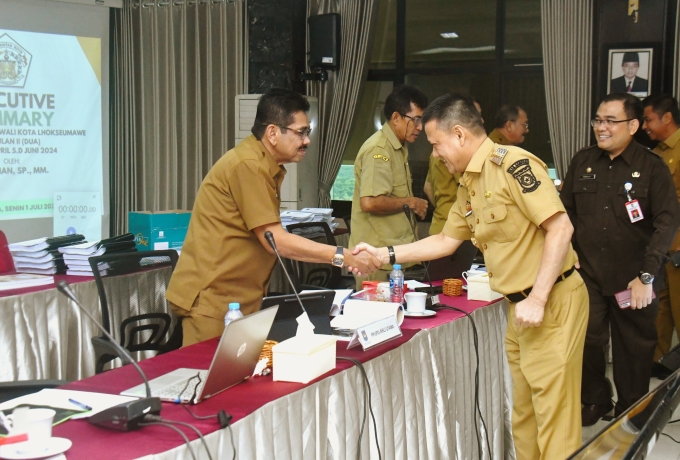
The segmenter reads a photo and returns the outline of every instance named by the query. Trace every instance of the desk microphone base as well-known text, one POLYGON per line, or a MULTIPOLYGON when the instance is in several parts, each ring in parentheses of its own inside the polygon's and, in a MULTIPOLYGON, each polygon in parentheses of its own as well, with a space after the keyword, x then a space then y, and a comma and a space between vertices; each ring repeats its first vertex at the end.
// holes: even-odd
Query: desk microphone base
POLYGON ((143 398, 117 405, 93 415, 88 419, 91 424, 118 431, 132 431, 140 428, 139 423, 143 421, 144 417, 149 414, 154 415, 159 415, 162 407, 160 398, 152 397, 150 398, 143 398))

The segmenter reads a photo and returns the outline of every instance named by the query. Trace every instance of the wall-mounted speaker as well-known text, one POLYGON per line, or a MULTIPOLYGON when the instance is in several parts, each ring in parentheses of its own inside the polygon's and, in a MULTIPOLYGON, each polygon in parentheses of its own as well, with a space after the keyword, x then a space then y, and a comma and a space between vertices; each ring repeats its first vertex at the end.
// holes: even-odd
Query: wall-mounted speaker
POLYGON ((309 60, 309 67, 312 69, 318 69, 337 70, 339 67, 340 45, 341 32, 340 29, 340 15, 336 13, 332 13, 308 17, 310 47, 309 60))

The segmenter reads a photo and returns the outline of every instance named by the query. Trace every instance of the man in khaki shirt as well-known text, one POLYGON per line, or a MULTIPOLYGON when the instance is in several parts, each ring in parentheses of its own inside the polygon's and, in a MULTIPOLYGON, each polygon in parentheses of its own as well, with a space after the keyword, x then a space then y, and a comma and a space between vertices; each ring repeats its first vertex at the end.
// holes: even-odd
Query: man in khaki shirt
MULTIPOLYGON (((408 162, 408 150, 406 143, 414 142, 422 130, 421 115, 427 104, 427 97, 417 88, 409 86, 398 86, 386 99, 384 113, 387 121, 380 130, 373 135, 363 144, 356 158, 354 168, 355 184, 352 205, 350 247, 364 241, 375 246, 401 244, 414 241, 413 230, 403 210, 405 204, 422 219, 427 213, 427 201, 413 196, 412 180, 408 162)), ((362 280, 375 280, 386 281, 392 268, 390 264, 384 264, 381 269, 368 276, 357 277, 357 289, 361 288, 362 280)), ((411 264, 402 266, 407 268, 411 264)))
MULTIPOLYGON (((677 101, 671 95, 652 95, 643 100, 644 111, 643 128, 651 139, 660 142, 653 151, 661 156, 670 170, 678 198, 680 201, 680 169, 678 165, 680 161, 680 114, 677 101)), ((659 292, 659 308, 656 323, 658 335, 658 341, 654 356, 655 363, 669 351, 671 346, 674 328, 680 334, 680 270, 672 262, 668 262, 662 270, 667 275, 658 277, 665 282, 659 292)), ((670 249, 671 255, 680 251, 680 232, 677 233, 670 249)), ((652 370, 653 374, 657 374, 661 377, 665 375, 663 366, 655 365, 652 370)))
POLYGON ((396 247, 391 258, 387 248, 374 249, 367 245, 358 245, 353 251, 368 250, 385 262, 437 259, 452 253, 468 238, 484 252, 491 288, 509 299, 508 322, 505 344, 513 380, 513 432, 517 458, 554 460, 567 457, 581 445, 580 394, 583 347, 588 315, 588 298, 584 282, 574 268, 576 257, 570 243, 573 228, 542 161, 528 152, 512 146, 504 147, 493 143, 486 135, 479 115, 470 98, 449 94, 436 99, 424 113, 423 120, 429 142, 434 146, 433 155, 442 159, 451 173, 462 173, 458 196, 442 232, 417 242, 396 247))
MULTIPOLYGON (((429 162, 428 174, 426 178, 423 190, 425 194, 434 207, 431 225, 429 231, 430 235, 438 234, 442 230, 447 219, 450 208, 456 200, 460 174, 451 174, 441 160, 431 155, 429 162)), ((473 100, 475 106, 481 116, 482 110, 480 104, 475 100, 473 100)))
POLYGON ((244 316, 258 310, 276 260, 273 250, 265 238, 265 232, 269 231, 273 234, 280 256, 307 262, 343 264, 355 272, 370 273, 378 267, 378 261, 368 257, 357 258, 348 251, 309 240, 286 232, 281 225, 279 214, 281 184, 286 171, 283 164, 302 160, 309 142, 310 129, 307 114, 309 105, 305 98, 292 91, 274 88, 266 92, 258 102, 253 134, 223 156, 207 174, 197 194, 185 242, 166 294, 172 310, 182 321, 184 346, 222 335, 224 320, 230 302, 239 302, 244 316))
POLYGON ((497 111, 495 119, 495 129, 490 132, 488 136, 494 143, 504 145, 519 145, 523 143, 525 139, 525 134, 529 132, 528 116, 524 110, 520 107, 515 105, 505 104, 497 111))

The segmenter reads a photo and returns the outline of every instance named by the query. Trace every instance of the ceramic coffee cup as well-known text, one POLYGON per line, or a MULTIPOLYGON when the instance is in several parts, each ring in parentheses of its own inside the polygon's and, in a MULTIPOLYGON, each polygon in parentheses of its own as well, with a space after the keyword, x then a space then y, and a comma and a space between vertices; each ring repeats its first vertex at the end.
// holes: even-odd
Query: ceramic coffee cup
POLYGON ((426 308, 426 300, 427 294, 423 292, 408 292, 405 294, 405 298, 407 305, 407 312, 412 313, 421 313, 425 312, 426 308))

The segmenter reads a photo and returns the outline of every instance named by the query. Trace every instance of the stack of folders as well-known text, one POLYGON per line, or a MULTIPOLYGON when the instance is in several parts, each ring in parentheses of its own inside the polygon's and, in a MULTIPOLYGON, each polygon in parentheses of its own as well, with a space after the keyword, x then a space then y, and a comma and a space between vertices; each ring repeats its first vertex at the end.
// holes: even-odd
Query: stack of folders
POLYGON ((36 275, 34 274, 18 273, 20 274, 4 275, 0 276, 0 291, 15 289, 22 289, 44 285, 53 284, 54 280, 53 276, 36 275))
MULTIPOLYGON (((283 211, 280 213, 281 223, 284 227, 291 224, 306 222, 326 222, 332 231, 339 225, 333 221, 334 219, 332 215, 333 208, 304 208, 300 211, 283 211)), ((311 228, 298 229, 294 232, 299 235, 311 239, 323 237, 324 233, 320 227, 309 227, 311 228)))
POLYGON ((127 233, 122 235, 94 242, 82 242, 78 244, 59 248, 59 252, 63 254, 64 261, 67 266, 66 274, 80 276, 94 276, 89 263, 89 258, 106 254, 118 252, 132 252, 136 251, 133 233, 127 233))
POLYGON ((334 222, 334 217, 332 216, 333 210, 332 208, 304 208, 300 211, 314 214, 313 216, 312 222, 326 222, 329 226, 331 230, 333 230, 339 225, 334 222))
POLYGON ((62 273, 66 272, 66 266, 59 248, 77 244, 83 242, 85 239, 83 235, 76 234, 53 237, 47 237, 21 242, 10 244, 9 247, 17 273, 29 273, 47 275, 62 273))

